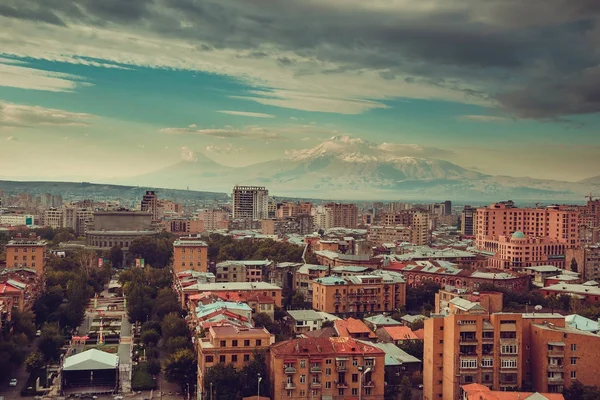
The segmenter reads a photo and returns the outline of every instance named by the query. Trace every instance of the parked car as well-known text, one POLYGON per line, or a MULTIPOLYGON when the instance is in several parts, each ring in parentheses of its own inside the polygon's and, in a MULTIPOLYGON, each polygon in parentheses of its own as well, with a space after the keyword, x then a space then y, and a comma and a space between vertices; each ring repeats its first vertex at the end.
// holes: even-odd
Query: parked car
POLYGON ((9 385, 11 387, 16 387, 17 385, 17 380, 18 379, 14 378, 10 380, 9 385))
POLYGON ((41 335, 41 330, 37 330, 36 333, 36 337, 40 337, 41 335))

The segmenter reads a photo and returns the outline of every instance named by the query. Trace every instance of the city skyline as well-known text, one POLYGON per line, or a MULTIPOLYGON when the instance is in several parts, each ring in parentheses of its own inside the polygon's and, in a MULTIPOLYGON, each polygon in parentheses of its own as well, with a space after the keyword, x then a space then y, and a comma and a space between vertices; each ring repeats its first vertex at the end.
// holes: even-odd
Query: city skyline
POLYGON ((599 80, 598 17, 593 2, 575 5, 564 1, 516 3, 493 1, 344 1, 323 3, 311 1, 270 2, 268 8, 256 2, 170 0, 94 3, 30 0, 8 0, 0 9, 0 138, 2 179, 56 179, 107 182, 151 172, 202 155, 226 166, 239 167, 283 158, 314 147, 334 136, 346 135, 393 147, 395 155, 441 159, 484 174, 575 181, 598 175, 600 143, 597 92, 599 80))

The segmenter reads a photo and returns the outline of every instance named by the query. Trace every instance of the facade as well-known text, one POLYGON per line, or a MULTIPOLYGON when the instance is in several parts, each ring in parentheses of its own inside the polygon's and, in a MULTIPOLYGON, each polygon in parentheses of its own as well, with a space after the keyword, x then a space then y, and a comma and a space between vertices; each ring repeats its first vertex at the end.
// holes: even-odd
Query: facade
POLYGON ((196 235, 204 231, 204 221, 196 219, 187 219, 171 219, 164 221, 165 230, 174 234, 187 235, 196 235))
POLYGON ((62 206, 62 219, 63 217, 62 226, 64 228, 72 228, 76 236, 83 236, 89 230, 93 230, 90 226, 96 214, 92 208, 85 207, 81 207, 76 204, 71 204, 62 206))
POLYGON ((560 283, 544 287, 540 290, 543 295, 546 296, 566 294, 577 298, 588 304, 600 304, 600 288, 598 282, 593 281, 589 281, 583 284, 565 283, 560 283))
POLYGON ((44 211, 44 218, 43 225, 48 226, 54 228, 58 228, 63 227, 63 210, 59 208, 51 208, 44 211))
POLYGON ((212 209, 208 210, 204 210, 198 213, 198 219, 204 222, 204 230, 210 231, 222 229, 227 229, 228 221, 228 212, 221 209, 212 209))
POLYGON ((555 265, 562 268, 565 268, 565 255, 566 245, 548 237, 528 237, 520 231, 516 231, 510 236, 500 236, 494 243, 496 248, 493 256, 488 259, 488 266, 492 268, 503 269, 515 269, 540 265, 555 265))
POLYGON ((195 273, 201 275, 197 277, 187 275, 184 281, 181 279, 174 283, 176 290, 181 301, 182 307, 186 308, 190 296, 210 292, 220 297, 224 296, 228 293, 237 292, 239 296, 251 297, 255 293, 259 293, 265 296, 269 296, 273 299, 275 306, 282 307, 282 288, 265 282, 226 282, 218 283, 214 282, 214 275, 209 273, 195 273), (213 281, 207 283, 206 275, 211 276, 213 281))
POLYGON ((371 226, 368 230, 368 240, 377 245, 382 245, 386 243, 399 243, 406 242, 418 245, 428 245, 427 235, 423 235, 420 229, 407 226, 371 226))
POLYGON ((315 310, 334 314, 353 315, 359 316, 365 313, 373 313, 387 311, 393 311, 400 308, 406 304, 406 285, 402 275, 377 271, 371 274, 344 277, 330 276, 319 278, 313 281, 313 290, 312 305, 315 310))
POLYGON ((328 216, 330 224, 329 228, 339 227, 348 228, 356 228, 358 225, 358 207, 354 204, 330 203, 324 205, 324 209, 329 216, 328 216))
POLYGON ((319 314, 313 310, 288 310, 287 313, 289 317, 289 323, 290 327, 295 334, 304 334, 304 333, 321 329, 322 327, 323 318, 319 314))
POLYGON ((189 270, 201 272, 208 272, 208 245, 197 237, 184 237, 177 240, 173 243, 173 269, 174 273, 182 272, 189 270))
POLYGON ((577 268, 576 272, 580 273, 584 280, 593 280, 600 281, 600 247, 599 243, 594 245, 589 245, 574 249, 567 249, 565 255, 565 263, 567 269, 572 270, 572 260, 575 260, 575 264, 577 268))
POLYGON ((35 221, 34 215, 28 214, 0 214, 0 225, 9 226, 30 226, 34 225, 35 221))
POLYGON ((501 236, 509 236, 518 230, 528 236, 537 237, 548 237, 556 240, 564 244, 569 248, 579 246, 579 240, 577 227, 579 215, 579 210, 566 206, 551 206, 539 208, 516 208, 511 201, 492 204, 488 207, 477 209, 477 247, 481 249, 489 247, 486 241, 501 236))
POLYGON ((232 218, 235 219, 255 220, 268 218, 268 191, 265 187, 251 186, 235 186, 232 195, 232 218))
POLYGON ((314 224, 312 216, 305 214, 301 214, 291 217, 286 217, 275 219, 265 219, 261 220, 261 233, 265 235, 273 235, 280 236, 293 234, 302 235, 306 235, 314 232, 314 224))
POLYGON ((272 262, 268 260, 248 260, 244 261, 226 261, 216 264, 216 282, 259 282, 263 281, 263 269, 266 269, 272 265, 272 262))
POLYGON ((197 343, 198 361, 197 387, 199 393, 209 393, 209 388, 207 383, 205 384, 205 377, 208 369, 215 365, 220 363, 229 364, 233 364, 238 371, 249 363, 257 352, 265 351, 275 342, 275 338, 264 328, 242 328, 234 326, 214 326, 209 328, 207 336, 199 339, 197 343))
POLYGON ((152 215, 152 220, 160 220, 159 209, 159 202, 158 197, 154 191, 147 191, 143 196, 141 203, 141 211, 149 213, 152 215))
POLYGON ((271 392, 289 399, 324 399, 341 400, 353 398, 358 398, 366 400, 383 400, 384 392, 385 352, 374 346, 366 344, 351 338, 304 338, 285 341, 274 344, 270 350, 267 368, 269 372, 271 385, 271 392))
POLYGON ((470 206, 471 205, 466 205, 463 209, 461 216, 461 235, 466 236, 472 237, 476 235, 477 229, 477 209, 470 206))
POLYGON ((6 247, 6 268, 10 270, 11 269, 24 268, 34 270, 40 275, 44 274, 46 259, 47 244, 46 241, 41 240, 35 239, 17 239, 9 241, 6 247))
POLYGON ((469 291, 465 289, 461 289, 448 285, 438 291, 435 296, 435 314, 443 314, 447 308, 450 309, 450 303, 454 298, 459 298, 478 303, 487 311, 493 313, 502 312, 503 306, 503 292, 493 292, 469 291))

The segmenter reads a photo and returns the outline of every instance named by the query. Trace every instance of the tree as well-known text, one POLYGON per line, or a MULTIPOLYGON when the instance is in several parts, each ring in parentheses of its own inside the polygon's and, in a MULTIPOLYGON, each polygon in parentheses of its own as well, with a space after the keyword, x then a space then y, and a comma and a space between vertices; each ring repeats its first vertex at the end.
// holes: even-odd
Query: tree
POLYGON ((409 325, 412 331, 414 331, 425 328, 424 327, 424 319, 419 319, 409 325))
POLYGON ((265 313, 258 313, 253 316, 254 322, 256 327, 263 327, 273 334, 278 334, 282 332, 279 325, 273 321, 269 315, 265 313))
POLYGON ((60 359, 61 349, 64 344, 64 339, 59 330, 58 326, 53 324, 45 324, 41 330, 41 335, 40 340, 38 345, 39 349, 43 355, 45 360, 50 361, 56 361, 60 359))
POLYGON ((141 338, 142 342, 147 346, 151 345, 155 345, 159 342, 160 338, 160 334, 157 331, 153 330, 147 330, 143 332, 142 331, 141 338))
POLYGON ((13 328, 13 334, 17 334, 22 333, 26 335, 29 340, 33 340, 35 336, 36 330, 34 322, 34 314, 30 311, 16 311, 12 314, 13 328))
POLYGON ((151 321, 144 322, 141 327, 141 331, 142 333, 149 330, 153 330, 159 333, 160 334, 162 333, 161 329, 161 325, 159 321, 149 320, 151 321))
POLYGON ((152 358, 147 361, 147 365, 146 368, 147 372, 151 374, 152 375, 158 375, 161 371, 161 366, 160 361, 156 358, 152 358))
POLYGON ((573 272, 578 272, 578 265, 577 261, 574 256, 571 260, 570 266, 570 270, 573 272))
POLYGON ((190 348, 190 341, 188 337, 182 336, 178 336, 176 337, 172 337, 167 340, 165 344, 166 351, 170 354, 175 352, 178 350, 186 348, 190 348))
POLYGON ((168 355, 165 360, 163 366, 164 368, 165 378, 170 382, 179 384, 182 390, 184 389, 187 384, 193 385, 196 380, 197 365, 194 353, 188 349, 181 349, 172 354, 168 355))
POLYGON ((172 238, 155 238, 146 236, 133 240, 128 249, 130 255, 134 258, 142 258, 145 260, 145 264, 162 269, 169 265, 173 251, 173 242, 172 238))
POLYGON ((27 358, 25 362, 27 372, 31 373, 36 372, 44 368, 45 364, 44 360, 44 356, 39 352, 35 351, 37 352, 32 352, 27 358))
POLYGON ((293 294, 291 304, 294 309, 304 309, 306 304, 304 295, 300 292, 297 291, 293 294))
POLYGON ((406 301, 406 307, 408 310, 420 312, 425 309, 431 309, 435 303, 435 294, 440 290, 440 285, 432 281, 422 281, 421 284, 407 288, 406 301))
POLYGON ((181 336, 188 336, 188 329, 187 325, 185 321, 181 316, 176 313, 171 313, 165 316, 161 325, 162 331, 162 337, 165 342, 170 338, 181 336))
POLYGON ((111 263, 114 268, 121 268, 123 264, 124 257, 123 252, 120 246, 114 246, 110 249, 108 257, 111 262, 111 263))
POLYGON ((140 322, 147 321, 151 312, 152 306, 152 299, 148 295, 148 293, 142 285, 133 283, 128 291, 127 298, 127 309, 130 322, 140 322))
POLYGON ((239 390, 241 386, 241 375, 232 364, 226 364, 220 363, 215 365, 207 372, 204 380, 205 386, 203 389, 205 393, 210 394, 210 387, 209 382, 212 382, 213 393, 217 396, 211 396, 216 400, 227 400, 240 398, 239 394, 239 390))
POLYGON ((79 266, 81 272, 87 277, 88 277, 93 269, 97 267, 98 258, 98 254, 94 250, 88 249, 79 249, 75 255, 75 259, 79 266))
POLYGON ((154 312, 160 321, 168 314, 175 312, 180 312, 181 310, 180 304, 173 290, 169 287, 166 287, 159 290, 157 297, 154 303, 154 312))
POLYGON ((421 340, 405 340, 403 343, 398 345, 399 348, 409 354, 421 360, 423 359, 424 346, 424 342, 421 340))
POLYGON ((399 390, 400 398, 402 400, 412 400, 412 391, 410 379, 409 380, 408 376, 404 376, 401 381, 399 390))

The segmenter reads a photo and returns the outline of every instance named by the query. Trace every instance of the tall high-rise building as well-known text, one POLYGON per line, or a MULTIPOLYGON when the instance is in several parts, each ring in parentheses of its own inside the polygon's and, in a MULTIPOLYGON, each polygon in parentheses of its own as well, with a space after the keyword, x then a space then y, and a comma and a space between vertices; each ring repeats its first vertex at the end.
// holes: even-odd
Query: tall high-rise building
POLYGON ((154 191, 146 191, 146 192, 142 199, 141 204, 141 211, 151 213, 153 220, 159 220, 159 202, 158 197, 154 191))
POLYGON ((461 234, 464 236, 473 236, 476 234, 477 224, 476 226, 477 220, 477 209, 469 205, 465 205, 462 212, 461 217, 461 234))
POLYGON ((358 222, 358 209, 355 204, 329 203, 324 206, 324 207, 329 216, 331 223, 331 227, 357 228, 358 222))
POLYGON ((445 200, 443 204, 444 204, 444 215, 450 215, 452 212, 452 202, 449 200, 445 200))
POLYGON ((232 215, 233 219, 250 219, 254 220, 259 219, 268 219, 268 202, 269 200, 268 191, 265 187, 251 186, 235 186, 232 195, 232 215))

